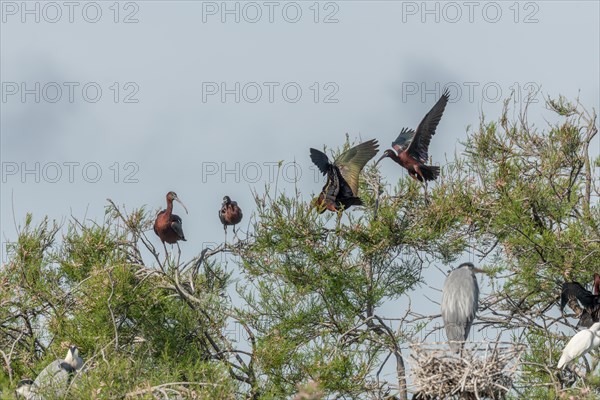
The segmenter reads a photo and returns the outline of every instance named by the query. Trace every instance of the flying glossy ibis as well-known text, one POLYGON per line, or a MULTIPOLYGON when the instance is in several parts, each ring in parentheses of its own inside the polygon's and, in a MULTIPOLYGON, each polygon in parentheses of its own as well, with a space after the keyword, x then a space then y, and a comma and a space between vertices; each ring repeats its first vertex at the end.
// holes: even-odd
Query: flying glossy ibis
POLYGON ((460 352, 466 339, 467 339, 478 309, 479 289, 475 273, 480 273, 486 271, 476 268, 472 263, 468 262, 462 264, 448 275, 446 279, 443 287, 441 307, 441 312, 447 337, 451 350, 456 353, 460 352))
POLYGON ((236 201, 232 201, 229 196, 224 196, 222 205, 219 211, 219 218, 224 227, 225 235, 225 239, 227 234, 227 226, 233 226, 234 236, 236 232, 235 225, 240 223, 243 217, 242 210, 238 205, 236 201))
POLYGON ((435 180, 439 174, 440 168, 437 166, 426 165, 428 158, 428 148, 432 137, 435 133, 449 98, 449 92, 446 90, 437 102, 425 116, 418 126, 416 132, 411 129, 403 128, 396 140, 392 144, 393 149, 386 150, 377 162, 378 163, 385 158, 390 158, 406 169, 412 178, 421 182, 435 180))
POLYGON ((310 149, 310 155, 312 162, 316 165, 323 175, 327 176, 327 181, 320 194, 313 202, 319 212, 322 213, 326 210, 337 212, 347 209, 354 205, 363 205, 362 201, 358 196, 358 186, 360 173, 368 161, 372 159, 376 154, 378 150, 378 145, 377 140, 369 140, 353 147, 341 154, 331 163, 327 155, 320 151, 313 148, 310 149))
POLYGON ((177 201, 182 205, 186 212, 186 215, 188 213, 187 209, 181 200, 180 200, 175 192, 171 191, 166 194, 167 208, 159 212, 154 224, 154 231, 161 240, 166 251, 165 243, 174 244, 181 240, 186 242, 182 227, 182 219, 178 216, 172 213, 173 207, 173 201, 177 201))
POLYGON ((577 326, 588 328, 594 323, 600 321, 600 297, 599 293, 600 285, 600 275, 594 273, 593 293, 586 289, 579 282, 565 282, 562 286, 560 307, 562 312, 567 304, 578 316, 580 320, 577 326))

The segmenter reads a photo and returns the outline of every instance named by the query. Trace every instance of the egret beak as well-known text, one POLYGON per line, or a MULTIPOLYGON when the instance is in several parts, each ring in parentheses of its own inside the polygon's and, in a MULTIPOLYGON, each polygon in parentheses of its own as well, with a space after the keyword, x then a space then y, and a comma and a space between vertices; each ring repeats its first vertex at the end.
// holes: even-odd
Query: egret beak
POLYGON ((184 209, 186 212, 186 214, 189 214, 187 209, 183 202, 182 202, 177 196, 174 200, 181 204, 184 209))
POLYGON ((473 268, 472 271, 475 273, 482 273, 487 274, 489 273, 485 270, 477 268, 473 268))

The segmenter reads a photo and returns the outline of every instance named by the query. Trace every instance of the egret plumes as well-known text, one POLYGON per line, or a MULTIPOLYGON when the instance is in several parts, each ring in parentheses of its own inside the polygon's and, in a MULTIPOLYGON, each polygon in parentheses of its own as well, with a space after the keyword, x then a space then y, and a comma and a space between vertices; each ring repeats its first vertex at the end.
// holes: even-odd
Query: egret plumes
POLYGON ((467 339, 478 309, 479 289, 475 273, 485 271, 475 268, 472 263, 463 263, 449 274, 444 283, 441 306, 442 317, 447 337, 451 350, 456 353, 460 352, 466 339, 467 339))
POLYGON ((572 337, 565 347, 559 360, 557 367, 558 369, 562 369, 573 361, 592 350, 600 346, 600 322, 595 322, 590 328, 580 331, 572 337))

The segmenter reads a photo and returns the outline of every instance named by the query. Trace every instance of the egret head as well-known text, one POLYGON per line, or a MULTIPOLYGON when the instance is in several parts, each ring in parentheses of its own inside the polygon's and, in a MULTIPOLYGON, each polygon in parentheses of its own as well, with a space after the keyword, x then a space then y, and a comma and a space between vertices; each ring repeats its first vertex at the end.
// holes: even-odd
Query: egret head
POLYGON ((75 346, 70 346, 64 361, 72 366, 74 369, 78 370, 83 366, 83 362, 82 358, 79 356, 78 348, 75 346))
POLYGON ((600 330, 600 322, 597 322, 593 324, 589 329, 590 330, 593 332, 596 332, 597 336, 600 330))

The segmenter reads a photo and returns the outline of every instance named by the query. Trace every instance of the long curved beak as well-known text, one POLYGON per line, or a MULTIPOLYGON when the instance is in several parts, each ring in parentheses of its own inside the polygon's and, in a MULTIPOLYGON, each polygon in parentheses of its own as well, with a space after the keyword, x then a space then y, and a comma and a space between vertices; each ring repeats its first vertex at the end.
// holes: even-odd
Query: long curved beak
POLYGON ((381 160, 382 160, 387 157, 386 155, 382 155, 376 162, 374 165, 375 166, 377 166, 381 160))
POLYGON ((181 204, 184 209, 186 212, 186 214, 190 214, 189 213, 186 207, 182 201, 178 198, 175 198, 176 201, 181 204))

